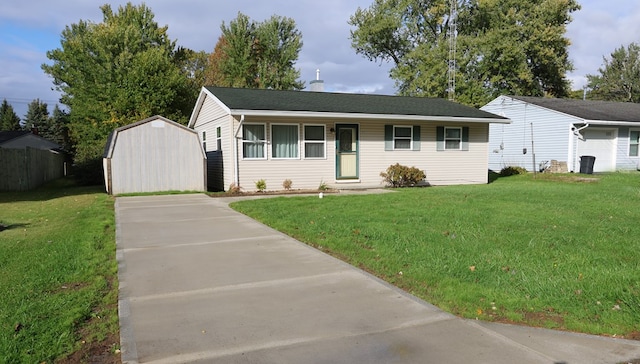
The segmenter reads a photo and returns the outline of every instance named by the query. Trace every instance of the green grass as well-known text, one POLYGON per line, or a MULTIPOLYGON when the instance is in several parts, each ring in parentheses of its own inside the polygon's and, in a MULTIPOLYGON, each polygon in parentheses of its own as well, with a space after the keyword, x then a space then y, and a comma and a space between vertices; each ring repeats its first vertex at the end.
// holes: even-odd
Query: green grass
POLYGON ((637 331, 640 324, 640 173, 616 173, 597 176, 598 182, 584 181, 573 175, 524 175, 501 178, 488 185, 456 186, 404 189, 388 194, 312 197, 294 197, 241 201, 231 205, 236 209, 300 240, 326 251, 446 310, 463 317, 523 324, 604 335, 628 335, 637 331))
POLYGON ((83 339, 86 345, 118 332, 117 291, 113 202, 100 188, 76 187, 66 180, 59 180, 35 191, 23 192, 0 192, 0 223, 8 228, 0 233, 0 328, 0 363, 35 363, 50 362, 79 350, 83 339))

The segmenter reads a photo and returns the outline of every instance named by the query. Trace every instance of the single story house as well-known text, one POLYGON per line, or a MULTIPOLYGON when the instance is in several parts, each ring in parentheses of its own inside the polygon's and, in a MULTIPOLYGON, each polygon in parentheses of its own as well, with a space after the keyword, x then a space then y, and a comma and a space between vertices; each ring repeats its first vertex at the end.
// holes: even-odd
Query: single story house
POLYGON ((62 146, 56 143, 41 137, 29 131, 0 131, 0 148, 11 149, 24 149, 27 147, 44 150, 61 150, 62 146))
POLYGON ((553 160, 564 166, 568 172, 580 172, 582 156, 596 157, 592 172, 602 172, 620 170, 638 170, 640 163, 639 149, 640 129, 640 104, 631 103, 516 96, 500 96, 480 109, 507 117, 512 120, 511 124, 491 125, 489 133, 489 168, 496 171, 508 166, 517 166, 524 167, 531 171, 544 169, 553 160))
POLYGON ((174 190, 183 191, 206 191, 206 157, 199 140, 197 133, 193 130, 161 116, 154 116, 141 121, 115 129, 108 137, 103 158, 103 163, 106 191, 111 194, 170 191, 174 190))
POLYGON ((234 185, 247 190, 256 190, 256 181, 265 180, 268 191, 282 189, 284 180, 291 180, 293 189, 316 189, 322 184, 335 188, 369 188, 383 186, 383 181, 379 174, 395 163, 424 170, 427 176, 425 182, 434 185, 487 183, 488 132, 490 123, 508 124, 510 119, 456 103, 441 99, 360 94, 209 87, 203 86, 188 125, 196 130, 209 157, 209 181, 220 189, 234 185))

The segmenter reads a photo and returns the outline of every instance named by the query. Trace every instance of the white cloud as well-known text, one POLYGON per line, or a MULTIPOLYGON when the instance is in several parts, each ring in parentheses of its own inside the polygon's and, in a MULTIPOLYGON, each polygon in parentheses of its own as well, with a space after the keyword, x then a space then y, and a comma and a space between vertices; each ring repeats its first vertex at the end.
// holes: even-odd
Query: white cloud
POLYGON ((609 57, 613 51, 621 46, 626 46, 632 42, 640 42, 640 7, 635 1, 619 0, 602 1, 598 0, 586 0, 581 2, 583 9, 574 14, 574 20, 568 27, 567 35, 572 41, 569 53, 576 69, 568 75, 573 82, 574 89, 582 88, 586 83, 586 74, 596 74, 603 63, 603 57, 609 57))

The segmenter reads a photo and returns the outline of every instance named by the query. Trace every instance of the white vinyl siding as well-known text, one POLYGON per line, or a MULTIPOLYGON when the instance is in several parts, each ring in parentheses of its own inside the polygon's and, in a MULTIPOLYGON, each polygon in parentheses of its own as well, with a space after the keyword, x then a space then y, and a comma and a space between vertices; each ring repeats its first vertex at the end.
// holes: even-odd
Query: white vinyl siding
POLYGON ((579 160, 572 157, 576 152, 575 144, 571 145, 577 138, 571 130, 572 124, 581 121, 574 117, 530 104, 508 97, 500 97, 481 108, 482 110, 505 116, 512 120, 512 124, 491 124, 489 138, 489 169, 498 172, 503 168, 509 166, 517 166, 525 168, 530 171, 534 170, 532 154, 532 143, 534 148, 537 170, 539 162, 555 160, 562 162, 566 162, 570 171, 579 169, 579 160))
POLYGON ((326 129, 324 125, 318 125, 304 124, 304 158, 309 159, 325 159, 326 143, 326 129))

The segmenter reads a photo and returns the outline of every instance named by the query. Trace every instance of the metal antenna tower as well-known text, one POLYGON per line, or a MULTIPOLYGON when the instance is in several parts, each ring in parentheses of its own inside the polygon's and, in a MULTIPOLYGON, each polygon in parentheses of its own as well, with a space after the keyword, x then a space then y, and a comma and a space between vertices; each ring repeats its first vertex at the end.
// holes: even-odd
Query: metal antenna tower
POLYGON ((448 75, 448 84, 447 88, 448 94, 448 99, 452 101, 455 100, 455 84, 456 62, 456 51, 457 29, 456 19, 457 17, 457 0, 450 0, 449 29, 448 39, 449 43, 448 75))

